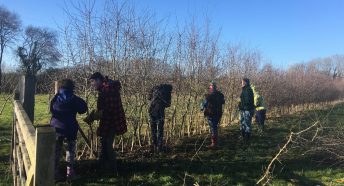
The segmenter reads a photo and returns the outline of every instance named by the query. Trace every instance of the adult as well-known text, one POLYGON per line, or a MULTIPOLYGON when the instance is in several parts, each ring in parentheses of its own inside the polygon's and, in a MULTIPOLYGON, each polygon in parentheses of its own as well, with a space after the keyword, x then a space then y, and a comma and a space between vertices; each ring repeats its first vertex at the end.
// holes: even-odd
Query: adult
POLYGON ((100 149, 99 160, 101 168, 109 169, 117 171, 116 160, 116 155, 115 151, 113 147, 113 142, 116 135, 120 135, 124 134, 127 130, 127 126, 126 121, 124 110, 122 104, 120 93, 121 87, 121 83, 118 81, 109 79, 98 72, 94 72, 89 78, 92 86, 98 91, 97 105, 97 109, 91 112, 89 116, 84 119, 85 122, 90 123, 94 120, 99 120, 99 125, 97 129, 97 135, 100 139, 100 149))
POLYGON ((204 116, 207 118, 211 133, 211 143, 210 147, 214 148, 215 147, 217 146, 218 140, 218 126, 222 116, 223 112, 223 111, 222 107, 225 102, 224 96, 221 92, 217 90, 217 87, 215 82, 211 82, 209 88, 209 93, 205 95, 205 99, 203 101, 201 105, 201 111, 205 112, 204 113, 204 116))

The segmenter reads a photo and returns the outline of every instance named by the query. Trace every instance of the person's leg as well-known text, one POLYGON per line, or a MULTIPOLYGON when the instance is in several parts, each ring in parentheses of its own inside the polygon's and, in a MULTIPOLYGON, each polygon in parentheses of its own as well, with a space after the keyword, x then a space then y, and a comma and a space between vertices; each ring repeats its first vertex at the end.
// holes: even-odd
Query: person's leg
POLYGON ((157 141, 158 139, 157 143, 159 150, 163 150, 161 149, 163 144, 164 127, 164 118, 163 116, 157 120, 158 132, 158 136, 157 141))
POLYGON ((116 155, 115 151, 113 147, 113 144, 115 136, 115 131, 113 130, 111 130, 108 135, 107 137, 107 141, 106 145, 107 151, 106 149, 107 153, 107 158, 111 161, 117 160, 116 159, 116 155))
POLYGON ((75 174, 74 165, 75 165, 76 147, 76 140, 67 140, 66 160, 67 164, 67 178, 72 179, 74 178, 75 174))
POLYGON ((263 127, 261 126, 263 125, 262 122, 262 110, 258 110, 256 113, 256 120, 260 131, 261 130, 262 130, 263 127))
POLYGON ((262 124, 262 130, 266 129, 265 128, 266 112, 266 110, 262 110, 262 122, 261 120, 262 124))
POLYGON ((249 111, 245 111, 243 112, 244 120, 243 119, 244 131, 245 134, 244 139, 247 144, 248 143, 250 138, 251 132, 251 125, 252 119, 251 112, 249 111))
POLYGON ((107 142, 106 137, 102 136, 100 136, 100 146, 99 159, 100 163, 104 162, 107 158, 107 150, 106 145, 107 147, 107 142))
POLYGON ((241 134, 244 140, 245 136, 245 135, 246 131, 245 133, 246 129, 245 118, 245 111, 240 111, 240 128, 241 134))
POLYGON ((211 134, 211 147, 212 147, 216 146, 217 134, 217 123, 216 118, 210 117, 208 117, 208 123, 210 128, 211 134))
POLYGON ((252 116, 250 111, 245 111, 245 129, 246 127, 245 132, 247 133, 251 133, 252 116))
POLYGON ((107 158, 109 161, 109 167, 111 171, 115 171, 116 173, 117 169, 116 158, 116 153, 114 147, 113 149, 113 144, 115 136, 115 132, 112 128, 111 131, 109 131, 107 138, 106 146, 107 158))
POLYGON ((213 145, 214 147, 217 146, 218 140, 218 129, 219 121, 220 119, 216 117, 216 118, 211 119, 213 120, 212 124, 213 122, 213 134, 212 136, 214 145, 213 145))
POLYGON ((157 135, 157 119, 154 117, 150 117, 151 130, 152 144, 155 148, 156 147, 158 146, 157 135))
POLYGON ((60 136, 58 136, 56 137, 55 152, 55 179, 57 180, 61 179, 62 176, 59 170, 60 161, 61 157, 61 154, 63 142, 64 137, 60 136))

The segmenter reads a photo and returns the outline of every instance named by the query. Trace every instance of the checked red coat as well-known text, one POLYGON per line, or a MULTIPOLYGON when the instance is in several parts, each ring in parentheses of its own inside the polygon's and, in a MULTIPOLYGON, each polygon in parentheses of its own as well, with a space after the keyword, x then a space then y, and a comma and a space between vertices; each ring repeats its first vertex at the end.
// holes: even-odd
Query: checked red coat
POLYGON ((114 130, 116 135, 120 135, 125 133, 127 131, 127 127, 125 115, 120 95, 121 85, 119 81, 115 81, 106 79, 98 91, 99 91, 97 103, 97 109, 103 114, 101 114, 99 126, 97 130, 97 135, 103 137, 107 136, 110 130, 114 130))

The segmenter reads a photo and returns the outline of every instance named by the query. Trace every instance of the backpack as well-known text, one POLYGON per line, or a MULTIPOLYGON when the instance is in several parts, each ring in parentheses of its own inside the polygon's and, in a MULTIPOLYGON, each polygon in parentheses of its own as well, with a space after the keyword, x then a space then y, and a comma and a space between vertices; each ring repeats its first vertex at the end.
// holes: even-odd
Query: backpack
POLYGON ((263 103, 263 99, 262 96, 258 95, 257 103, 256 107, 260 107, 264 105, 261 103, 263 103))
POLYGON ((155 86, 153 87, 151 95, 148 97, 150 97, 152 102, 159 101, 161 101, 163 103, 164 107, 170 107, 171 103, 171 98, 172 88, 173 90, 172 85, 168 84, 161 84, 157 86, 155 86))
POLYGON ((216 116, 220 116, 222 115, 222 111, 223 97, 221 93, 219 92, 213 92, 215 93, 208 94, 206 98, 207 102, 204 112, 205 117, 206 116, 210 116, 212 117, 216 116))

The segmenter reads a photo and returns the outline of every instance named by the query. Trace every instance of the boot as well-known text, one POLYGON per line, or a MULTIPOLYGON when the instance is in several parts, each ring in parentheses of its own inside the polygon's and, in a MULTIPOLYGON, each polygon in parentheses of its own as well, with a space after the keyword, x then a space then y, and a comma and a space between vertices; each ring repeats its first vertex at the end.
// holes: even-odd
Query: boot
POLYGON ((243 141, 245 140, 246 133, 243 129, 241 132, 241 133, 243 141))
POLYGON ((69 181, 75 180, 80 178, 80 176, 78 175, 76 175, 74 168, 70 166, 67 166, 67 175, 66 176, 67 180, 71 180, 69 181))
POLYGON ((249 133, 245 133, 244 140, 244 145, 245 147, 243 148, 247 149, 249 147, 250 143, 250 138, 251 134, 249 133))
POLYGON ((160 142, 157 147, 157 152, 163 152, 164 150, 163 146, 160 142))
POLYGON ((210 147, 212 148, 216 148, 217 144, 217 135, 212 135, 211 138, 211 143, 210 147))
POLYGON ((248 143, 250 140, 251 133, 250 135, 250 133, 246 133, 246 139, 248 143))

